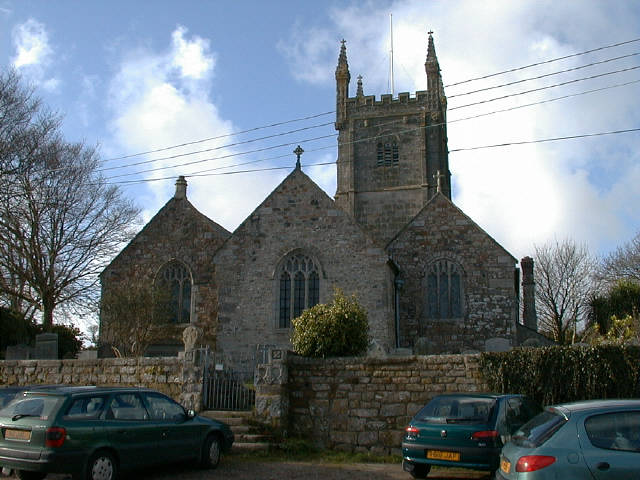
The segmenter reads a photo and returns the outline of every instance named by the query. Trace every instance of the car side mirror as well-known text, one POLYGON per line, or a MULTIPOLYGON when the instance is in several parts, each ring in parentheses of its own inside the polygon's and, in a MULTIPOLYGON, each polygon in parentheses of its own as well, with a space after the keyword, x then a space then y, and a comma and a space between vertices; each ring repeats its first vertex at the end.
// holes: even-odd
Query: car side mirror
POLYGON ((188 419, 192 419, 195 418, 196 414, 196 413, 193 409, 189 409, 187 412, 187 417, 188 419))

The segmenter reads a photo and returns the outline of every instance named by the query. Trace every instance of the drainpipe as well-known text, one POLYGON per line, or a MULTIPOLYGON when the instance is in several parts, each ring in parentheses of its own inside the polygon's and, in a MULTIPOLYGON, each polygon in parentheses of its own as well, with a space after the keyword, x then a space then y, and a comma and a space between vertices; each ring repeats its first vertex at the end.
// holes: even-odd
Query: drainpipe
POLYGON ((396 275, 394 282, 394 315, 395 319, 396 341, 396 348, 400 348, 400 315, 399 309, 400 291, 403 287, 404 281, 399 275, 396 275))

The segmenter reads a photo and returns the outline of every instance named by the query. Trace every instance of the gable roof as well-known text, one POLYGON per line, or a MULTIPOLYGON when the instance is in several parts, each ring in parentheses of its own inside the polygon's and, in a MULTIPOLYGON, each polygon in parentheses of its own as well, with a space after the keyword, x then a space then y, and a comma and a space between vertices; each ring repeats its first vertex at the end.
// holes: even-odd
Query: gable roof
POLYGON ((357 222, 354 218, 338 206, 333 199, 300 168, 294 168, 272 191, 240 224, 234 231, 225 241, 220 248, 221 248, 228 242, 238 233, 246 228, 247 224, 256 213, 274 202, 276 198, 283 194, 283 191, 289 186, 297 183, 301 186, 309 188, 324 204, 324 208, 338 212, 353 225, 371 242, 375 245, 375 240, 362 225, 357 222))
POLYGON ((144 226, 133 238, 111 261, 98 276, 102 277, 109 268, 118 262, 127 251, 130 248, 142 237, 157 225, 162 223, 166 217, 170 215, 176 210, 188 211, 195 219, 217 236, 226 240, 231 234, 229 231, 212 220, 195 208, 187 198, 176 198, 175 196, 170 199, 165 204, 144 226))
POLYGON ((403 228, 399 230, 390 241, 386 244, 385 249, 388 249, 391 244, 405 231, 409 228, 417 218, 424 215, 438 204, 443 204, 453 212, 456 214, 461 216, 469 221, 471 225, 483 234, 503 252, 514 260, 514 264, 519 261, 472 219, 467 215, 448 198, 443 193, 439 192, 434 195, 412 219, 407 222, 403 228))

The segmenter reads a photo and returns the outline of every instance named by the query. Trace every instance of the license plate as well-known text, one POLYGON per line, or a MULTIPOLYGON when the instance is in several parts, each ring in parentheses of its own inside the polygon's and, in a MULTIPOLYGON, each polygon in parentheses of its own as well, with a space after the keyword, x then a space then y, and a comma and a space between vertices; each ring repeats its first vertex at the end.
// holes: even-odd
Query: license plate
POLYGON ((5 439, 10 440, 14 440, 29 441, 31 436, 31 431, 27 430, 6 429, 4 433, 5 439))
POLYGON ((504 473, 510 473, 510 469, 511 465, 510 462, 505 459, 501 459, 500 468, 504 473))
POLYGON ((456 461, 460 461, 461 454, 458 452, 445 451, 435 450, 427 450, 427 458, 430 459, 439 460, 456 461))

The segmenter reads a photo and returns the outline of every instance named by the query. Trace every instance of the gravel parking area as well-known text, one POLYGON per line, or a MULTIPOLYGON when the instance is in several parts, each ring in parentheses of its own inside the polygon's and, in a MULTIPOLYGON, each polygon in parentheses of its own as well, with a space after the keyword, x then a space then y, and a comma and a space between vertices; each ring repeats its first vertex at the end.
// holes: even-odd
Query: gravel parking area
MULTIPOLYGON (((172 480, 176 479, 185 480, 347 480, 413 480, 408 473, 402 471, 402 467, 398 464, 330 464, 306 462, 268 462, 252 461, 232 456, 224 457, 217 469, 211 470, 202 470, 183 465, 175 465, 129 474, 125 478, 129 480, 172 480)), ((429 479, 454 480, 463 479, 490 480, 489 475, 483 473, 459 469, 454 470, 436 470, 429 475, 429 479)), ((47 480, 68 480, 69 476, 59 475, 48 475, 47 480)))

